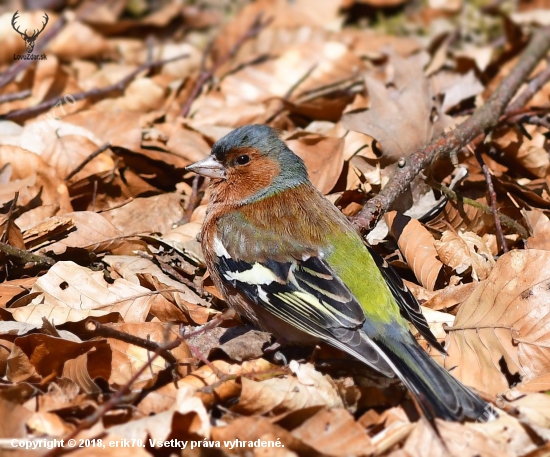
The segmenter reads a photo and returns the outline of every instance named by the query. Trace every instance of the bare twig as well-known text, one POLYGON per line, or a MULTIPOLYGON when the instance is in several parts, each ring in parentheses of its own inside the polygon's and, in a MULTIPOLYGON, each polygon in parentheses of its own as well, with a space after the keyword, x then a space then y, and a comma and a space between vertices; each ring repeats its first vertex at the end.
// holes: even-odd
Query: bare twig
POLYGON ((75 175, 83 169, 87 164, 110 147, 112 145, 108 142, 98 148, 94 151, 87 157, 72 171, 65 177, 65 181, 69 180, 75 175))
POLYGON ((492 213, 494 220, 495 226, 495 230, 503 252, 504 253, 508 252, 508 250, 502 229, 498 212, 497 203, 497 199, 493 184, 492 179, 491 173, 482 156, 478 148, 474 149, 474 154, 483 172, 485 179, 492 209, 492 213))
POLYGON ((70 97, 76 102, 84 99, 91 98, 99 99, 124 90, 137 75, 144 71, 153 69, 174 61, 180 60, 188 57, 188 54, 183 54, 178 56, 153 62, 147 62, 141 65, 133 71, 116 83, 104 87, 89 89, 91 90, 56 97, 52 99, 43 102, 31 107, 11 111, 0 117, 0 119, 11 119, 30 116, 51 108, 55 106, 70 97))
POLYGON ((182 118, 188 116, 192 104, 199 95, 203 86, 209 82, 213 77, 218 69, 236 55, 245 42, 255 37, 267 26, 272 22, 271 18, 262 22, 262 14, 259 14, 251 26, 237 41, 225 55, 220 58, 208 69, 206 69, 206 59, 212 48, 213 42, 209 43, 204 52, 199 75, 188 98, 184 104, 181 111, 182 118))
POLYGON ((14 93, 9 93, 1 95, 0 96, 0 104, 5 103, 11 102, 12 101, 24 99, 28 97, 32 94, 32 90, 31 89, 27 89, 22 91, 14 93))
POLYGON ((534 77, 530 80, 527 86, 512 102, 509 106, 506 111, 509 112, 513 112, 519 110, 525 106, 529 101, 550 79, 550 59, 547 59, 547 67, 540 72, 534 77))
POLYGON ((404 167, 397 169, 380 193, 368 201, 361 211, 353 219, 353 223, 363 234, 372 229, 383 214, 388 211, 393 203, 409 186, 413 179, 439 155, 448 155, 460 149, 495 126, 514 94, 539 62, 546 54, 550 46, 550 27, 544 27, 535 32, 530 42, 520 57, 516 65, 483 106, 475 110, 474 114, 452 131, 434 140, 414 153, 407 159, 404 167))
POLYGON ((207 331, 220 325, 223 321, 233 319, 235 315, 235 311, 230 307, 222 312, 222 314, 217 317, 213 319, 208 323, 204 325, 199 329, 186 334, 184 326, 180 327, 180 333, 181 337, 187 340, 195 336, 197 336, 207 331))
MULTIPOLYGON (((528 124, 546 128, 546 129, 550 130, 550 116, 542 114, 526 114, 512 117, 508 121, 509 124, 518 124, 519 126, 523 126, 523 124, 528 124)), ((530 140, 532 139, 531 135, 526 131, 524 131, 525 136, 530 140)))
POLYGON ((22 249, 17 248, 6 243, 0 242, 0 251, 11 257, 16 258, 26 263, 34 263, 40 265, 45 265, 52 266, 57 262, 50 257, 34 254, 22 249))
MULTIPOLYGON (((163 344, 160 344, 151 340, 147 340, 115 329, 99 323, 99 322, 92 319, 87 321, 85 325, 86 329, 96 335, 107 338, 111 338, 131 344, 148 350, 156 353, 167 361, 171 365, 175 365, 179 362, 174 355, 169 350, 165 349, 163 344)), ((180 340, 181 343, 184 340, 180 340)))

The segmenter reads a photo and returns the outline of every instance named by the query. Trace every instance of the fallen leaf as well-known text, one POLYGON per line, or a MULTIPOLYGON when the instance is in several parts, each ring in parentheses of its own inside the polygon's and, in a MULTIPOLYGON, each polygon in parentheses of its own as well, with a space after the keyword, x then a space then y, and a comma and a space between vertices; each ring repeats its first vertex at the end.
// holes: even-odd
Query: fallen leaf
POLYGON ((435 241, 427 229, 417 220, 394 211, 386 214, 385 219, 389 227, 393 237, 397 240, 398 245, 408 264, 421 284, 429 290, 434 290, 436 282, 438 278, 443 265, 439 259, 437 252, 434 246, 435 241))
POLYGON ((60 325, 66 322, 77 322, 91 316, 103 316, 114 312, 118 313, 127 322, 143 322, 146 317, 153 302, 166 300, 160 295, 123 279, 117 279, 111 284, 106 282, 101 271, 95 272, 69 261, 57 262, 46 274, 38 279, 30 292, 40 294, 28 305, 18 308, 16 304, 8 310, 15 320, 42 327, 42 318, 45 317, 56 325, 60 325))
POLYGON ((334 385, 325 376, 318 372, 309 364, 301 365, 292 360, 290 367, 297 377, 276 378, 258 382, 246 378, 242 378, 243 389, 238 403, 231 409, 242 414, 281 414, 308 407, 320 405, 330 407, 343 406, 334 385))
POLYGON ((518 374, 525 380, 550 372, 548 341, 550 333, 548 333, 550 312, 547 283, 550 277, 549 263, 550 257, 548 251, 531 250, 525 251, 512 250, 500 257, 487 279, 480 283, 464 303, 457 314, 454 326, 450 328, 447 343, 447 351, 449 355, 444 361, 447 368, 455 367, 451 372, 464 383, 481 391, 496 395, 506 391, 509 386, 505 373, 518 374))

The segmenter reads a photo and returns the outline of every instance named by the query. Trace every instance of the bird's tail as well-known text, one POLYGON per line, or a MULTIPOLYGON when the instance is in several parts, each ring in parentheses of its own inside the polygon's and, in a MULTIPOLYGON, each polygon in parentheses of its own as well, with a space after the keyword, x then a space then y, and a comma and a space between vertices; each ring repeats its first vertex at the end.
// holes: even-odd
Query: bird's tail
POLYGON ((461 421, 465 419, 487 421, 498 415, 491 406, 453 377, 450 373, 431 358, 418 344, 409 333, 396 340, 390 337, 375 341, 384 354, 386 359, 397 375, 417 399, 424 412, 429 419, 440 418, 452 421, 461 421))

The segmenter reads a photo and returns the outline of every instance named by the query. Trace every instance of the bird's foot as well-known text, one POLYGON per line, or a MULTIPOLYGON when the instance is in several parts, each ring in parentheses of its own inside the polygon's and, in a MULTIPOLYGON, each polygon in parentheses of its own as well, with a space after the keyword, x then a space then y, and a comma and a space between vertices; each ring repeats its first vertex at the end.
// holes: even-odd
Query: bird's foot
POLYGON ((287 366, 288 362, 286 357, 281 350, 285 342, 278 339, 271 345, 264 349, 264 354, 270 356, 273 360, 275 362, 279 364, 281 363, 285 366, 287 366))

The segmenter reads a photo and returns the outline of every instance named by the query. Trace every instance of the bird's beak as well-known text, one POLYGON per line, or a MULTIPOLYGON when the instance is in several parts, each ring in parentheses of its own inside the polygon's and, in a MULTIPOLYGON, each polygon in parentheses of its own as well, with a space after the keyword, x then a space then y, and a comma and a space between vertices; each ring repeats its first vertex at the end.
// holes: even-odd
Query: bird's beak
POLYGON ((211 155, 206 158, 188 166, 185 169, 206 177, 222 179, 226 179, 226 175, 225 170, 223 165, 219 162, 211 155))

